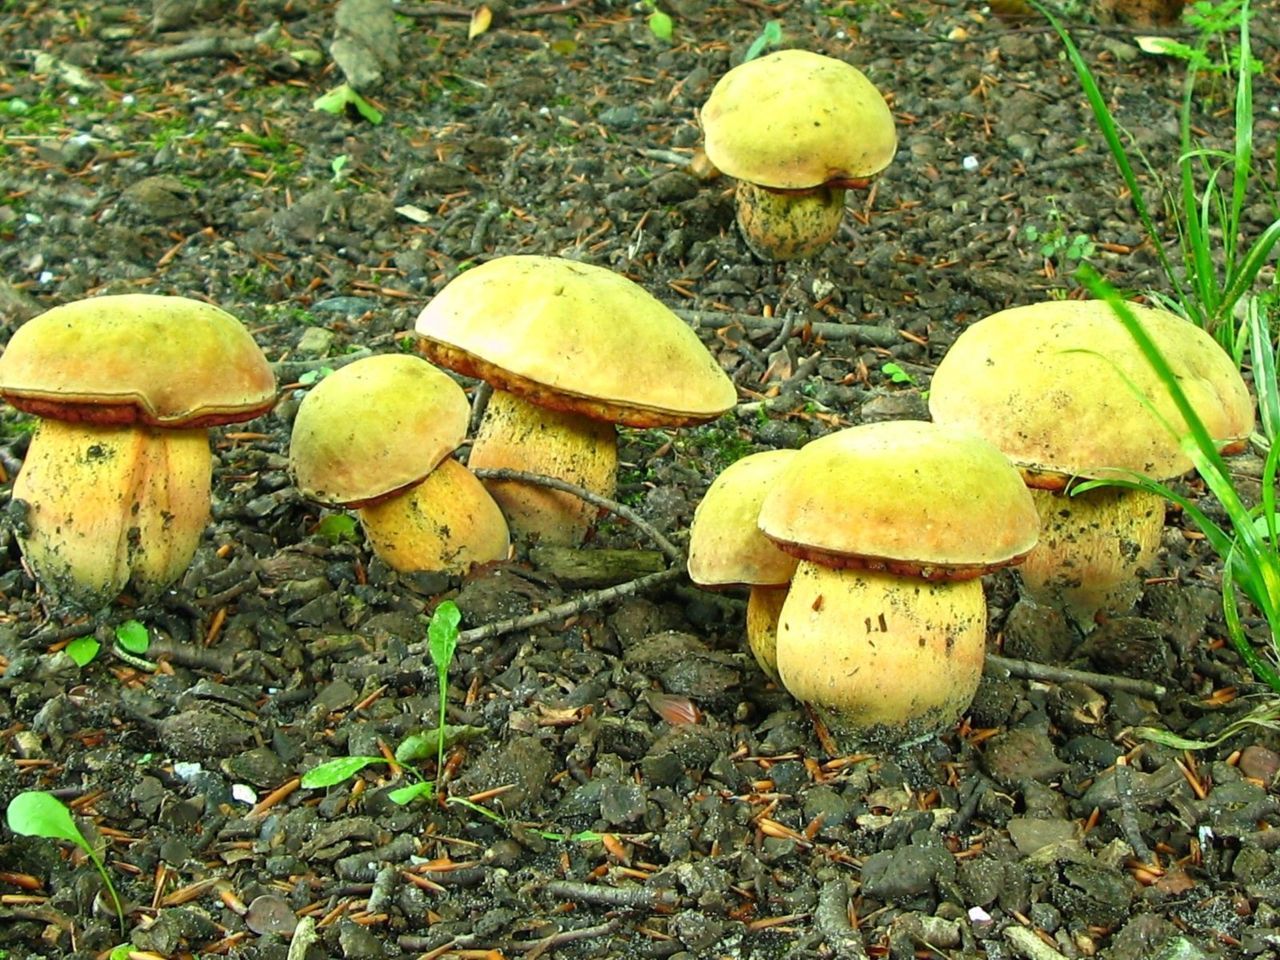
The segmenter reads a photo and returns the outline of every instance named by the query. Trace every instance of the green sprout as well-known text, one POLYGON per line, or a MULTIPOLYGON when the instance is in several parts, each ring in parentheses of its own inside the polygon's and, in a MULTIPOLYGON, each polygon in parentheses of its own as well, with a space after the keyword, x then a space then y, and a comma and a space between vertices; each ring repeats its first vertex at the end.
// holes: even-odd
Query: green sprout
POLYGON ((350 515, 345 513, 332 513, 320 520, 315 529, 315 534, 325 541, 334 544, 345 542, 354 542, 358 540, 356 520, 350 515))
POLYGON ((128 652, 140 656, 146 653, 149 647, 150 639, 146 626, 136 620, 131 619, 119 624, 115 629, 115 636, 119 645, 128 652))
POLYGON ((909 385, 914 385, 915 379, 903 368, 895 362, 890 361, 881 365, 881 372, 889 378, 891 382, 898 384, 909 385))
POLYGON ((59 800, 51 794, 39 791, 25 791, 15 796, 7 806, 6 821, 9 829, 18 835, 63 840, 73 843, 86 853, 97 870, 110 894, 121 931, 125 928, 124 913, 122 903, 100 857, 87 841, 75 823, 68 808, 59 800))
POLYGON ((345 114, 349 107, 371 124, 378 125, 383 122, 383 114, 367 100, 347 84, 343 83, 317 98, 313 103, 313 109, 320 110, 336 116, 345 114))
MULTIPOLYGON (((436 607, 428 626, 428 643, 430 655, 437 674, 439 707, 437 729, 443 730, 445 726, 448 688, 448 672, 456 651, 461 614, 456 604, 450 600, 445 600, 436 607)), ((436 774, 436 784, 438 788, 444 765, 444 739, 441 735, 438 739, 438 750, 436 774)))
POLYGON ((93 661, 100 651, 101 645, 93 635, 84 635, 71 640, 64 646, 64 651, 81 669, 93 661))
POLYGON ((775 20, 769 20, 764 26, 761 32, 753 41, 744 55, 743 62, 750 61, 760 56, 766 48, 779 45, 782 41, 783 34, 781 21, 775 20))
POLYGON ((674 20, 670 15, 658 8, 656 0, 643 0, 642 7, 649 11, 647 21, 650 31, 656 38, 665 42, 670 42, 674 35, 674 20))

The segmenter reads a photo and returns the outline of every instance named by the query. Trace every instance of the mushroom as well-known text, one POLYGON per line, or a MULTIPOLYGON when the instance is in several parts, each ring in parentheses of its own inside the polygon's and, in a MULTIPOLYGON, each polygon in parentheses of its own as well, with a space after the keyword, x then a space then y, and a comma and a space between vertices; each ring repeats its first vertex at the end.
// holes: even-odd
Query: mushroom
MULTIPOLYGON (((1021 471, 1036 500, 1043 525, 1039 544, 1019 570, 1030 599, 1059 606, 1084 630, 1090 629, 1099 613, 1124 611, 1140 594, 1139 570, 1149 569, 1157 553, 1165 517, 1164 501, 1152 492, 1102 487, 1077 495, 1069 493, 1074 480, 1146 477, 1162 481, 1188 472, 1194 466, 1179 444, 1184 422, 1160 380, 1105 301, 1048 301, 1001 311, 973 324, 960 335, 938 366, 931 383, 929 405, 935 423, 981 434, 1003 451, 1021 471)), ((1253 408, 1248 391, 1233 362, 1207 333, 1186 320, 1162 310, 1129 305, 1164 354, 1193 407, 1225 449, 1243 442, 1252 430, 1253 408)))
POLYGON ((778 617, 798 560, 777 547, 761 533, 757 524, 761 504, 782 470, 789 464, 798 451, 786 449, 757 452, 737 460, 715 478, 696 509, 690 531, 688 570, 692 582, 707 587, 750 586, 746 618, 746 634, 749 647, 764 672, 777 682, 776 634, 778 617))
MULTIPOLYGON (((507 255, 464 272, 448 284, 421 312, 416 327, 423 352, 441 366, 489 382, 494 388, 467 462, 473 468, 509 468, 553 476, 607 497, 616 489, 616 423, 636 427, 681 426, 711 421, 735 405, 736 389, 690 327, 638 285, 607 269, 553 257, 507 255)), ((507 481, 488 484, 515 534, 563 545, 581 543, 593 523, 597 509, 568 493, 507 481)))
POLYGON ((708 159, 736 181, 737 222, 750 249, 764 260, 783 260, 813 256, 834 238, 843 216, 845 191, 886 168, 896 152, 897 138, 892 115, 882 95, 861 71, 839 59, 794 48, 751 60, 728 71, 716 84, 700 113, 708 159))
POLYGON ((351 363, 320 381, 299 404, 290 442, 290 465, 299 491, 311 501, 355 510, 375 554, 397 571, 465 572, 472 564, 505 559, 509 544, 508 528, 497 505, 474 474, 450 456, 464 440, 470 409, 462 387, 422 358, 405 354, 371 356, 351 363))
POLYGON ((251 419, 271 410, 277 394, 273 372, 251 335, 234 316, 210 304, 181 297, 129 294, 80 300, 54 308, 28 321, 14 333, 0 359, 0 395, 16 408, 41 418, 13 490, 13 498, 29 507, 17 534, 27 565, 51 597, 88 609, 105 607, 132 581, 140 599, 151 600, 183 573, 191 561, 210 516, 212 460, 206 428, 251 419))
POLYGON ((783 685, 798 699, 812 706, 838 740, 849 742, 898 742, 950 725, 970 703, 980 679, 985 650, 986 608, 980 576, 1021 560, 1036 542, 1037 519, 1032 501, 1016 470, 995 447, 976 436, 918 421, 888 421, 847 428, 806 444, 777 478, 760 509, 759 528, 782 549, 800 559, 780 614, 777 632, 777 666, 783 685))

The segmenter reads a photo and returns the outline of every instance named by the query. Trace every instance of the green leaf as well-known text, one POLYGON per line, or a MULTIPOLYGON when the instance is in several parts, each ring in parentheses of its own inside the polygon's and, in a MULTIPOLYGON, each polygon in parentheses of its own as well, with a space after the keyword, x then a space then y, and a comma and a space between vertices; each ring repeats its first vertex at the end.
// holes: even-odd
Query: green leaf
POLYGON ((18 794, 10 801, 6 813, 7 824, 14 833, 25 836, 33 836, 71 841, 86 851, 91 849, 83 835, 75 824, 70 812, 64 804, 51 794, 37 791, 29 791, 18 794))
POLYGON ((667 13, 656 9, 648 16, 648 25, 654 36, 663 41, 669 41, 673 38, 674 30, 674 21, 667 13))
POLYGON ((760 33, 748 48, 744 56, 743 62, 747 62, 760 56, 766 47, 775 46, 781 43, 783 34, 781 21, 775 20, 769 20, 760 33))
POLYGON ((108 956, 109 960, 129 960, 129 955, 138 949, 131 943, 127 943, 116 946, 112 949, 108 956))
POLYGON ((317 98, 313 102, 313 109, 320 110, 338 116, 345 114, 348 106, 352 107, 366 120, 375 125, 382 124, 383 114, 346 83, 343 83, 317 98))
POLYGON ((139 621, 130 619, 120 624, 115 628, 115 634, 117 641, 124 650, 137 655, 142 655, 147 652, 150 640, 147 628, 139 621))
POLYGON ((420 797, 430 797, 434 795, 434 785, 428 781, 420 781, 389 791, 387 795, 393 802, 399 805, 406 805, 420 797))
POLYGON ((429 651, 437 671, 442 673, 447 671, 453 659, 458 639, 458 629, 461 619, 461 612, 453 601, 445 600, 436 607, 429 624, 428 631, 429 651))
POLYGON ((309 789, 327 787, 344 782, 369 765, 388 762, 383 757, 367 756, 353 756, 338 758, 322 763, 306 772, 301 779, 301 787, 309 789))
POLYGON ((348 514, 342 513, 335 513, 322 518, 315 528, 316 535, 329 542, 335 544, 343 542, 354 542, 359 539, 356 520, 348 514))
POLYGON ((65 651, 79 667, 85 667, 96 657, 100 650, 101 644, 92 636, 83 636, 72 639, 65 647, 65 651))
POLYGON ((1137 727, 1132 730, 1134 735, 1178 750, 1198 750, 1210 748, 1216 744, 1211 741, 1189 739, 1158 728, 1144 727, 1137 727))
POLYGON ((467 725, 446 725, 440 728, 433 729, 410 735, 400 742, 395 751, 395 758, 399 763, 406 764, 438 756, 442 737, 444 747, 448 748, 457 743, 469 742, 481 738, 489 732, 486 728, 467 725))

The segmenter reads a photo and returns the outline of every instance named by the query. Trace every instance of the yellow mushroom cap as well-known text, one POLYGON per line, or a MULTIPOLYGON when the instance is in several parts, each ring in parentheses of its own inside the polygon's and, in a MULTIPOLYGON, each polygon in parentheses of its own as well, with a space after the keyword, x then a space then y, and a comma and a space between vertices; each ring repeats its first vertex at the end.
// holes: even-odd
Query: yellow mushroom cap
POLYGON ((794 450, 786 449, 754 453, 737 460, 715 478, 696 509, 690 532, 688 567, 690 578, 696 583, 708 586, 736 584, 759 585, 782 585, 790 581, 798 562, 796 558, 782 551, 759 530, 758 518, 762 502, 782 471, 798 453, 794 450))
POLYGON ((830 434, 807 444, 787 466, 764 501, 759 516, 760 530, 790 553, 830 566, 870 566, 926 576, 973 576, 1020 560, 1036 544, 1039 522, 1032 499, 1015 467, 993 446, 978 436, 920 421, 891 421, 861 425, 830 434))
POLYGON ((213 305, 183 297, 129 294, 84 299, 55 307, 23 324, 12 336, 0 361, 0 394, 15 407, 42 417, 71 421, 121 425, 138 422, 161 427, 200 427, 248 420, 267 412, 275 404, 276 388, 274 373, 252 336, 237 318, 213 305))
MULTIPOLYGON (((1170 396, 1128 332, 1104 300, 1087 301, 1048 301, 1001 311, 973 324, 958 337, 935 371, 930 388, 929 408, 935 422, 983 435, 1029 474, 1045 473, 1094 478, 1133 472, 1164 480, 1189 471, 1193 465, 1161 421, 1181 427, 1185 424, 1170 396)), ((1253 404, 1235 364, 1210 336, 1190 322, 1169 312, 1130 304, 1131 309, 1169 362, 1192 406, 1212 436, 1226 446, 1249 437, 1253 423, 1253 404)))
POLYGON ((897 138, 892 115, 881 93, 858 69, 838 59, 794 48, 751 60, 728 71, 716 84, 700 113, 707 156, 715 166, 731 177, 774 189, 803 189, 818 186, 834 179, 868 177, 887 167, 896 152, 897 138))
POLYGON ((300 405, 293 425, 290 447, 290 466, 300 493, 313 501, 335 505, 359 506, 420 482, 463 442, 469 417, 469 403, 460 385, 420 357, 404 354, 387 354, 360 359, 325 377, 309 392, 300 405))
POLYGON ((462 273, 441 290, 419 315, 416 326, 424 350, 435 362, 546 406, 635 426, 682 425, 712 420, 736 404, 736 388, 689 326, 641 287, 611 270, 560 258, 524 255, 501 257, 462 273))

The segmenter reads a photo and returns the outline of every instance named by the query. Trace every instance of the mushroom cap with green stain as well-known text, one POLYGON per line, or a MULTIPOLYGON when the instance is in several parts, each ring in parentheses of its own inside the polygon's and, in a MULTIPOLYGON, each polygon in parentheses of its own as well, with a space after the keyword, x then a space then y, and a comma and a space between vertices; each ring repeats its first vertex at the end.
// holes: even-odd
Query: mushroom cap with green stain
POLYGON ((469 405, 463 389, 446 374, 419 357, 403 353, 366 357, 337 370, 319 382, 301 402, 293 425, 290 446, 290 465, 298 490, 308 499, 331 505, 359 506, 408 488, 424 479, 463 442, 469 418, 469 405))
POLYGON ((897 138, 892 116, 883 96, 861 71, 843 61, 808 51, 791 49, 750 60, 728 71, 716 84, 700 113, 706 153, 712 163, 730 177, 775 189, 808 189, 836 179, 868 177, 886 168, 896 152, 897 138))
POLYGON ((460 274, 430 301, 415 324, 424 352, 437 363, 550 408, 571 411, 602 420, 643 427, 700 423, 719 417, 736 403, 736 388, 691 328, 639 285, 608 269, 554 257, 522 255, 501 257, 460 274))
MULTIPOLYGON (((1037 485, 1047 485, 1041 474, 1091 478, 1137 474, 1165 480, 1189 471, 1194 466, 1164 422, 1183 432, 1184 422, 1169 394, 1126 329, 1105 301, 1046 301, 1001 311, 976 322, 960 335, 939 364, 930 384, 929 408, 935 422, 979 434, 998 446, 1037 485)), ((1128 305, 1164 355, 1191 404, 1212 437, 1225 447, 1248 438, 1253 426, 1253 403, 1235 364, 1210 335, 1186 319, 1165 311, 1132 304, 1128 305)))
POLYGON ((928 577, 972 577, 1021 560, 1036 544, 1039 522, 1032 499, 1015 467, 992 445, 978 436, 921 421, 890 421, 859 425, 821 437, 804 446, 780 475, 760 509, 759 528, 789 553, 830 567, 854 566, 928 577))
POLYGON ((208 303, 177 296, 126 294, 85 299, 55 307, 29 320, 15 331, 0 359, 0 394, 14 407, 41 417, 77 422, 122 425, 136 423, 173 428, 194 428, 249 420, 270 410, 276 399, 276 383, 271 367, 250 333, 236 317, 208 303))
POLYGON ((753 453, 737 460, 715 478, 696 509, 690 531, 688 570, 692 581, 705 586, 750 585, 781 585, 789 582, 799 560, 782 551, 759 530, 758 519, 761 505, 780 474, 798 453, 790 448, 753 453))

